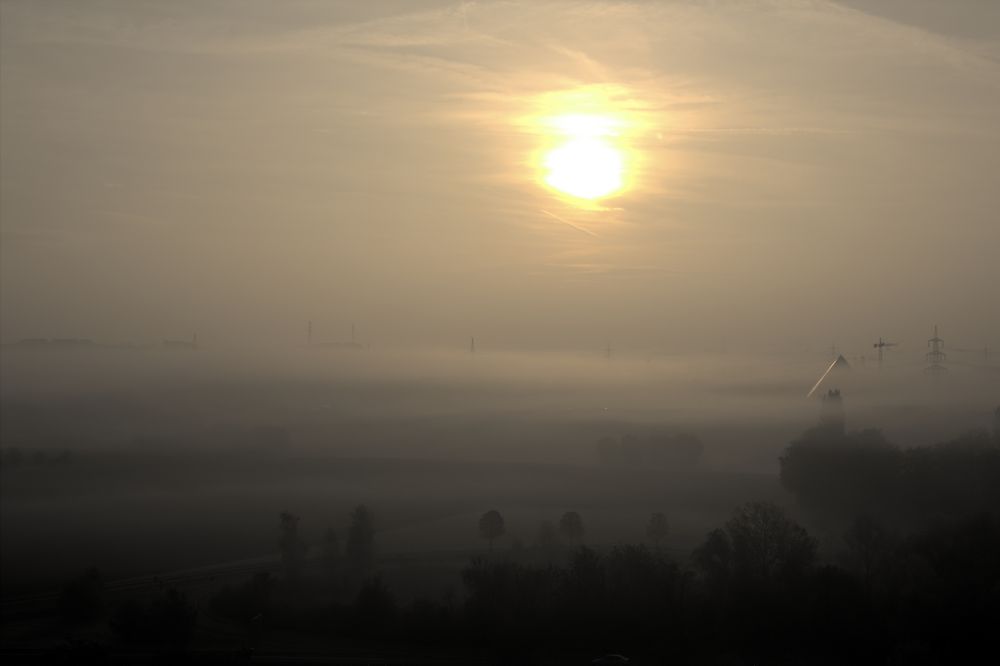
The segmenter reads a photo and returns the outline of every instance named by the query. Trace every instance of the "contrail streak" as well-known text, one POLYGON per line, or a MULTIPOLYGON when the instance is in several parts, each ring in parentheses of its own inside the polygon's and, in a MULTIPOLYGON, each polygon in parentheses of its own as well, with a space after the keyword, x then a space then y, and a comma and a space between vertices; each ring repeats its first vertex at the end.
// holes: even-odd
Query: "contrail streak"
POLYGON ((556 220, 565 224, 581 232, 585 233, 594 237, 598 237, 598 235, 590 230, 573 223, 545 209, 540 209, 540 211, 556 220))
POLYGON ((809 392, 806 397, 810 397, 820 385, 829 373, 836 365, 839 358, 834 360, 823 374, 809 392))

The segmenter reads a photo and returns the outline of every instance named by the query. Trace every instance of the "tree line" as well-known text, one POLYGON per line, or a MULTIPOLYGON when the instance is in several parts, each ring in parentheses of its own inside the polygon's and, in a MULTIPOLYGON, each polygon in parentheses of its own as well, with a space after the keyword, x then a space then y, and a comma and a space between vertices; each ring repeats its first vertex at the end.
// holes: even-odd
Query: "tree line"
MULTIPOLYGON (((265 633, 290 631, 426 649, 460 649, 517 664, 548 654, 592 655, 613 652, 677 663, 771 663, 930 664, 967 662, 991 647, 1000 612, 1000 503, 995 502, 996 443, 973 434, 930 448, 900 450, 875 431, 846 434, 809 431, 789 445, 781 461, 782 482, 798 502, 808 527, 775 503, 751 501, 735 508, 728 520, 709 531, 687 558, 674 559, 660 547, 670 532, 665 513, 649 515, 645 542, 600 550, 586 545, 583 515, 569 510, 556 522, 543 522, 529 551, 540 553, 560 542, 552 557, 517 557, 515 550, 495 547, 508 528, 499 509, 488 509, 471 526, 486 543, 485 553, 473 557, 461 571, 461 591, 404 603, 377 570, 375 515, 364 505, 353 510, 343 549, 334 530, 325 532, 317 567, 305 568, 306 551, 297 516, 285 511, 278 516, 276 546, 281 555, 281 574, 260 573, 241 583, 222 586, 207 606, 197 608, 174 589, 144 604, 124 606, 111 614, 111 627, 122 640, 182 645, 196 638, 198 611, 240 625, 251 644, 265 633)), ((100 598, 100 574, 91 572, 65 587, 62 604, 66 621, 79 621, 100 598)))

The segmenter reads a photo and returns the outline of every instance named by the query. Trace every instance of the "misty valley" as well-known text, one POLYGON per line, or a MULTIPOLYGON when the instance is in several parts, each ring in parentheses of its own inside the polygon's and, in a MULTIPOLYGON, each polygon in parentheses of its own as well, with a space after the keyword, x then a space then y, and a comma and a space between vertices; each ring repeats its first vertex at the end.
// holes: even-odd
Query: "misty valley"
POLYGON ((628 656, 632 663, 743 663, 744 658, 801 664, 820 641, 844 663, 933 662, 961 639, 971 655, 986 637, 995 614, 1000 548, 1000 415, 988 398, 997 385, 995 367, 969 367, 937 382, 908 367, 850 367, 826 379, 818 396, 804 396, 824 361, 714 356, 695 358, 609 358, 582 354, 292 350, 286 354, 6 350, 3 355, 2 550, 4 640, 29 659, 119 659, 207 661, 335 654, 346 663, 372 658, 409 663, 582 663, 602 654, 628 656))
POLYGON ((442 666, 925 666, 996 663, 1000 586, 1000 0, 0 0, 0 664, 442 666))

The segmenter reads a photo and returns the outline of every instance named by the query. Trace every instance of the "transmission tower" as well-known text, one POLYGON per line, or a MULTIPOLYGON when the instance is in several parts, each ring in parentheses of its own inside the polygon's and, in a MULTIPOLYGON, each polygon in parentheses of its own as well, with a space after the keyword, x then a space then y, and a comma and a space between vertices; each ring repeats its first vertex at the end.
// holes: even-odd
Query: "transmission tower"
POLYGON ((888 341, 880 337, 877 343, 872 344, 878 351, 878 365, 881 369, 883 362, 884 352, 891 347, 897 346, 898 343, 888 341))
POLYGON ((928 346, 930 350, 925 356, 930 365, 924 370, 936 378, 944 373, 948 370, 941 364, 946 360, 947 356, 943 351, 944 345, 944 341, 939 337, 937 324, 935 325, 933 337, 928 340, 928 346))

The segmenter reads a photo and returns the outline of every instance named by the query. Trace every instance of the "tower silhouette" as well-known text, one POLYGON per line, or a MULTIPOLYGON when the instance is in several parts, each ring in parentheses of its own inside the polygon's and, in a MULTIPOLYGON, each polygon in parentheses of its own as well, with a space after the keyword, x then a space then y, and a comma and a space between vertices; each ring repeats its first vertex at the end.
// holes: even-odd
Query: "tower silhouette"
POLYGON ((924 370, 933 377, 939 377, 947 372, 947 368, 942 364, 948 356, 943 352, 944 342, 938 335, 938 326, 935 324, 933 337, 928 340, 928 346, 931 350, 925 354, 926 359, 930 365, 924 370))

